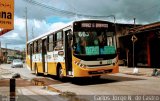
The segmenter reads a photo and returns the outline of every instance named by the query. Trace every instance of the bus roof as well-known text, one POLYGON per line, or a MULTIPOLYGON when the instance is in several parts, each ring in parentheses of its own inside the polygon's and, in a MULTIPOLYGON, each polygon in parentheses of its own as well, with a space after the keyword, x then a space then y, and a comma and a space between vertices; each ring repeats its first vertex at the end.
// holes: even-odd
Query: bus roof
POLYGON ((52 33, 67 27, 70 26, 72 26, 74 22, 85 21, 105 21, 109 23, 111 23, 111 22, 104 20, 90 19, 79 19, 81 20, 72 21, 68 23, 67 23, 64 25, 60 27, 49 31, 35 38, 28 41, 27 43, 30 43, 34 41, 44 37, 52 33))
POLYGON ((70 22, 58 28, 54 29, 51 30, 45 33, 44 33, 37 37, 28 41, 27 43, 29 43, 44 37, 52 33, 62 29, 66 27, 70 26, 74 23, 72 22, 74 21, 70 22))

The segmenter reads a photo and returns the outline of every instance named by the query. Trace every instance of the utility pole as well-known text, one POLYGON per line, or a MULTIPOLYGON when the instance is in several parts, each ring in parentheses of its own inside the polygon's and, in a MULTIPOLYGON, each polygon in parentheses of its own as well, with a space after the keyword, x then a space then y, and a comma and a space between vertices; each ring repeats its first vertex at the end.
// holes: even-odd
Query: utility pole
POLYGON ((134 18, 134 27, 135 29, 136 18, 134 18))
MULTIPOLYGON (((134 48, 135 42, 134 40, 137 40, 135 36, 132 36, 133 40, 132 38, 133 42, 133 69, 135 67, 134 64, 135 64, 134 59, 135 59, 134 57, 135 55, 134 54, 134 50, 135 46, 134 48)), ((136 18, 134 18, 134 29, 135 27, 135 22, 136 18)))
POLYGON ((6 53, 6 58, 7 56, 7 43, 5 43, 6 53))
POLYGON ((6 51, 5 49, 6 52, 5 57, 6 57, 5 61, 7 64, 7 57, 8 53, 7 44, 9 43, 5 43, 5 45, 6 51))
MULTIPOLYGON (((27 51, 27 47, 28 37, 28 32, 27 19, 27 6, 25 9, 25 19, 26 31, 26 49, 27 51)), ((26 54, 27 56, 27 52, 26 50, 26 54)))
POLYGON ((28 41, 28 32, 27 19, 27 6, 25 9, 25 19, 26 31, 26 44, 28 41))
MULTIPOLYGON (((133 68, 133 73, 136 74, 140 71, 137 70, 139 69, 135 67, 135 60, 134 62, 135 58, 135 42, 136 42, 138 38, 134 35, 136 33, 134 33, 131 39, 133 43, 133 66, 134 70, 133 68)), ((134 29, 136 27, 135 22, 136 24, 136 18, 134 18, 134 29)))

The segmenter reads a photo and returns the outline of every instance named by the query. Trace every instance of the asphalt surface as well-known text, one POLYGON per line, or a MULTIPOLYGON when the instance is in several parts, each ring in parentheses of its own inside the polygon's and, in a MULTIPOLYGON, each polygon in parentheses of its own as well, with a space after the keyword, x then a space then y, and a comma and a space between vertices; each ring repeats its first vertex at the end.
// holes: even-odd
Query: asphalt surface
POLYGON ((11 68, 9 64, 5 64, 0 66, 0 96, 1 94, 5 95, 9 95, 9 88, 7 84, 7 81, 9 84, 9 78, 11 78, 13 74, 18 73, 22 74, 21 75, 21 79, 17 79, 17 85, 16 94, 20 96, 18 101, 27 101, 26 99, 30 100, 31 101, 93 101, 98 100, 96 101, 107 100, 102 96, 96 96, 99 95, 105 95, 105 97, 109 98, 108 101, 133 101, 131 100, 141 101, 142 100, 136 99, 138 94, 138 98, 146 98, 142 95, 148 95, 148 96, 152 95, 154 98, 149 100, 145 99, 142 101, 158 101, 160 100, 159 92, 160 90, 160 77, 156 76, 151 76, 154 69, 150 68, 138 68, 139 72, 136 74, 132 73, 134 68, 130 68, 122 66, 120 68, 120 73, 102 76, 100 79, 82 78, 76 79, 66 78, 62 81, 57 81, 54 77, 50 76, 36 76, 24 66, 24 68, 11 68), (120 96, 121 95, 125 95, 120 97, 121 99, 116 100, 115 98, 120 96), (129 99, 123 99, 122 98, 126 98, 126 97, 129 99), (37 81, 39 82, 34 82, 37 81))

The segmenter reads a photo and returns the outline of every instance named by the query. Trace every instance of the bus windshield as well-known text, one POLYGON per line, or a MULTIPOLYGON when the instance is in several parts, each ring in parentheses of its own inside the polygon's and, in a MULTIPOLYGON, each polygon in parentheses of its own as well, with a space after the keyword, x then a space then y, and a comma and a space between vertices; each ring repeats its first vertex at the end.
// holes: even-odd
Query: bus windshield
POLYGON ((73 41, 75 54, 82 55, 102 55, 111 54, 115 54, 115 43, 114 34, 113 32, 99 31, 77 31, 79 32, 74 32, 74 36, 75 36, 73 41))

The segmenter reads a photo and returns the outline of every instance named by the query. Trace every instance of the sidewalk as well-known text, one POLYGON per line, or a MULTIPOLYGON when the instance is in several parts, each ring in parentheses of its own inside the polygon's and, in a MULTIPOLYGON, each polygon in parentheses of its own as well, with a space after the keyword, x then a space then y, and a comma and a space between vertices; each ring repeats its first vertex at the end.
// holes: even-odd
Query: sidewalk
POLYGON ((0 80, 6 78, 11 78, 13 74, 13 72, 8 70, 9 69, 5 69, 0 67, 0 80))
MULTIPOLYGON (((46 89, 45 89, 41 86, 29 86, 27 87, 17 87, 16 90, 16 101, 52 101, 53 99, 53 98, 57 101, 62 98, 59 97, 59 93, 50 91, 46 89)), ((9 91, 9 87, 0 87, 1 91, 0 89, 0 96, 1 94, 0 100, 3 99, 3 101, 9 101, 9 96, 10 98, 9 94, 10 95, 9 91)), ((59 101, 63 101, 65 100, 61 100, 59 101)))
MULTIPOLYGON (((152 76, 153 70, 155 68, 144 67, 146 68, 138 67, 137 68, 139 72, 136 74, 133 73, 134 68, 132 67, 123 66, 119 66, 119 72, 125 74, 131 75, 144 76, 152 76)), ((159 70, 160 72, 160 69, 158 69, 159 70)))

